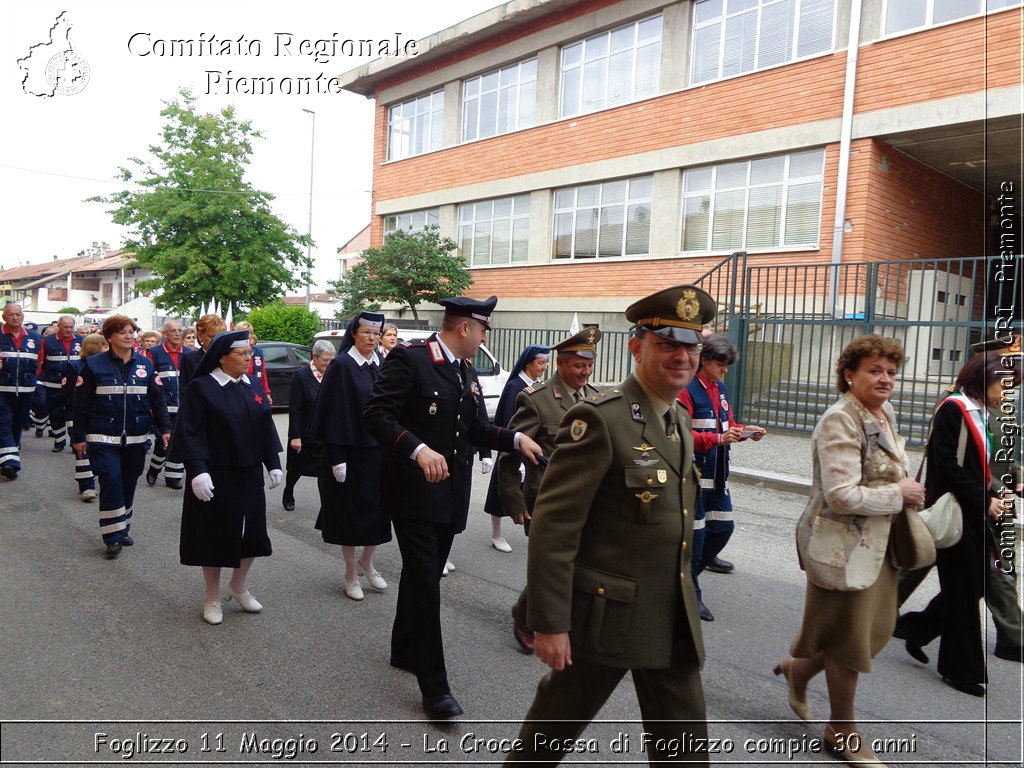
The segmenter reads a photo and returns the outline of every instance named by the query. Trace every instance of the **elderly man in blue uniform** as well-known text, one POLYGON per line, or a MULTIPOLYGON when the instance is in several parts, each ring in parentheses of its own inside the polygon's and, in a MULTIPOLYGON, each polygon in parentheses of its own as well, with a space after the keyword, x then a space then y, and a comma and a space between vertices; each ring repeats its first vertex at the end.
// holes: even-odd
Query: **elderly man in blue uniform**
MULTIPOLYGON (((145 351, 152 362, 162 384, 163 393, 173 432, 181 399, 180 382, 181 361, 185 356, 193 353, 186 350, 182 345, 183 335, 181 323, 176 320, 169 320, 164 323, 162 330, 164 338, 161 343, 145 351)), ((181 489, 184 477, 184 467, 181 463, 166 460, 167 450, 160 439, 155 441, 146 476, 146 483, 151 486, 155 485, 163 468, 166 486, 173 489, 181 489)))
POLYGON ((14 302, 4 306, 0 328, 0 475, 9 480, 15 480, 21 468, 20 451, 21 438, 36 389, 36 373, 43 339, 34 331, 24 328, 22 307, 14 302))
POLYGON ((82 337, 74 331, 75 319, 70 315, 63 315, 57 320, 57 331, 45 337, 43 341, 43 350, 44 354, 38 377, 38 383, 43 389, 45 396, 45 407, 50 426, 50 432, 54 439, 53 452, 62 452, 67 445, 67 426, 65 422, 64 399, 61 390, 65 363, 80 360, 82 337))
POLYGON ((446 719, 462 714, 462 709, 451 693, 444 658, 440 619, 440 578, 455 535, 466 528, 471 478, 465 458, 469 444, 508 452, 517 449, 533 463, 541 449, 531 438, 491 425, 480 413, 482 390, 470 361, 485 340, 497 299, 493 296, 485 302, 462 297, 440 301, 445 310, 441 331, 421 343, 393 348, 364 409, 363 426, 382 446, 380 505, 392 518, 403 561, 391 646, 391 665, 416 673, 426 712, 433 719, 446 719))
POLYGON ((133 350, 136 325, 132 319, 123 315, 112 315, 104 321, 102 332, 110 347, 108 351, 90 357, 86 360, 76 384, 72 433, 73 448, 79 459, 88 453, 92 468, 100 481, 99 522, 108 560, 116 558, 124 547, 134 543, 130 533, 136 484, 144 468, 149 436, 155 423, 158 437, 167 446, 170 438, 170 425, 160 379, 155 374, 149 358, 133 350))
POLYGON ((694 507, 700 490, 692 459, 693 442, 689 417, 675 399, 695 373, 699 359, 701 326, 715 316, 715 301, 696 286, 684 285, 662 290, 627 307, 626 318, 637 328, 629 343, 636 371, 617 387, 608 389, 572 407, 562 420, 553 453, 534 507, 528 555, 529 624, 535 631, 535 654, 552 669, 542 680, 519 735, 525 749, 510 755, 508 762, 559 763, 563 745, 571 744, 600 709, 627 671, 631 670, 645 730, 651 737, 650 763, 685 761, 692 765, 707 765, 705 704, 699 672, 704 653, 696 596, 689 571, 694 507))

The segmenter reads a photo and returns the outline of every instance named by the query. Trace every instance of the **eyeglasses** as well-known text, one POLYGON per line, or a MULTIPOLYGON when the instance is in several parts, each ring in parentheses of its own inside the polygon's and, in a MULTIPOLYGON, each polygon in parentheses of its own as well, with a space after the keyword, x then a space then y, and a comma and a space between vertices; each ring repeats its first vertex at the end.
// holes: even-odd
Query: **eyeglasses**
POLYGON ((361 330, 362 331, 357 331, 357 334, 367 337, 375 338, 380 336, 381 334, 377 332, 361 330))
POLYGON ((639 341, 655 345, 662 351, 666 353, 674 353, 682 348, 688 355, 699 355, 703 348, 703 344, 699 343, 695 344, 666 340, 655 341, 643 338, 639 341))

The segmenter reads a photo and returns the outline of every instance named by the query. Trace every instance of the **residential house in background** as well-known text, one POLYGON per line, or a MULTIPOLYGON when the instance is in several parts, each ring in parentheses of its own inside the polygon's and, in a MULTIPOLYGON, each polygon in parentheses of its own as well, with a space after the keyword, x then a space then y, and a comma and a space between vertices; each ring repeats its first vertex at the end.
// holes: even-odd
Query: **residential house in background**
POLYGON ((85 319, 101 322, 104 316, 119 312, 131 316, 144 328, 153 328, 161 319, 151 301, 152 293, 140 291, 137 284, 153 276, 150 271, 137 268, 129 253, 122 251, 103 251, 78 257, 16 267, 0 271, 0 302, 16 301, 22 304, 27 319, 46 325, 58 317, 62 308, 71 307, 81 310, 85 319))

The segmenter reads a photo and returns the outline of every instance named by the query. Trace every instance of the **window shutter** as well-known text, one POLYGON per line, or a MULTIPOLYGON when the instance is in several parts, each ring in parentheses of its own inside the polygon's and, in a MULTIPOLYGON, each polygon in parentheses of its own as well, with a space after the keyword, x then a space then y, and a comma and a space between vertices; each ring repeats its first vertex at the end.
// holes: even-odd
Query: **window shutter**
POLYGON ((829 50, 832 46, 834 17, 835 13, 835 0, 801 0, 799 22, 799 39, 797 45, 797 56, 801 57, 829 50))

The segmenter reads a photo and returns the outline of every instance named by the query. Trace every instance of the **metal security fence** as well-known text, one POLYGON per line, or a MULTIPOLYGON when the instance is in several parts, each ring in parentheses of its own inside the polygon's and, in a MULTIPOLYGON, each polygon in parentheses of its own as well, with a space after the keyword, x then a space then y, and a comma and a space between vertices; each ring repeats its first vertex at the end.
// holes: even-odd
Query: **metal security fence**
POLYGON ((739 419, 755 424, 811 431, 821 413, 838 397, 834 367, 842 348, 858 334, 876 333, 899 340, 907 353, 892 400, 903 434, 912 444, 923 444, 932 408, 970 356, 969 345, 984 338, 1021 332, 1021 282, 1020 255, 1011 260, 992 258, 932 259, 801 265, 751 264, 746 254, 738 252, 703 277, 701 286, 718 297, 722 306, 716 329, 729 334, 741 351, 742 359, 729 375, 739 419))
MULTIPOLYGON (((569 335, 568 330, 505 328, 499 327, 491 330, 488 335, 487 346, 498 359, 505 370, 510 370, 525 347, 532 344, 550 346, 563 340, 569 335)), ((608 385, 622 381, 632 371, 632 358, 628 349, 629 333, 603 331, 596 350, 595 366, 591 381, 599 385, 608 385)))

